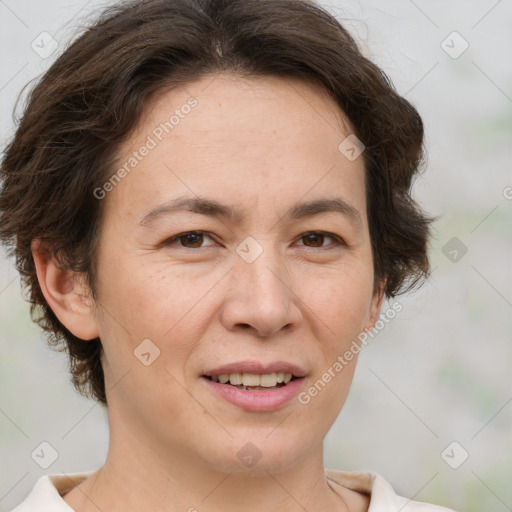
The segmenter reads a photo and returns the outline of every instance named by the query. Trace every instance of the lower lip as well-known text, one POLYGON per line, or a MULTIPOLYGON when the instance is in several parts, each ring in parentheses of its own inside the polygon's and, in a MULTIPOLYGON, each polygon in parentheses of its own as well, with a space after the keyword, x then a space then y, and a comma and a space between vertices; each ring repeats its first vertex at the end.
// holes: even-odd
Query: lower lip
POLYGON ((248 411, 271 411, 279 409, 292 400, 299 392, 303 382, 304 378, 296 378, 284 386, 270 390, 258 390, 250 391, 237 388, 228 384, 223 384, 212 380, 203 376, 202 379, 213 392, 230 402, 248 411))

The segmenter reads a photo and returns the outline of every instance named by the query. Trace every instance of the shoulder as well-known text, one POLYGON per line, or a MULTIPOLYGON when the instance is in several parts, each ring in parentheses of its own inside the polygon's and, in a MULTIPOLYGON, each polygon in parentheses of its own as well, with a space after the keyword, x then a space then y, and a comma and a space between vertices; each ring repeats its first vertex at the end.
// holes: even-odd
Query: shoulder
POLYGON ((64 474, 52 474, 43 476, 39 478, 26 498, 10 512, 74 512, 72 508, 68 506, 62 497, 68 490, 77 485, 90 476, 95 471, 89 471, 85 472, 64 474))
POLYGON ((370 471, 352 471, 352 472, 337 470, 325 469, 325 474, 328 481, 332 484, 341 486, 366 495, 370 497, 368 512, 455 512, 454 510, 436 505, 414 501, 396 494, 391 484, 380 475, 370 471))

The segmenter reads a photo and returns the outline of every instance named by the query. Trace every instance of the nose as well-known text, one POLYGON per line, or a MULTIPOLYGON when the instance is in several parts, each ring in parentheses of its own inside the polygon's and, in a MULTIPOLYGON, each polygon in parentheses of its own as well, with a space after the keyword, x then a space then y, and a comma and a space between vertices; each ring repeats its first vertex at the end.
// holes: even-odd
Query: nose
POLYGON ((241 331, 250 332, 254 335, 261 338, 271 337, 282 330, 290 331, 298 326, 302 320, 302 315, 300 307, 300 300, 289 272, 277 253, 269 247, 265 247, 262 253, 253 261, 249 262, 242 257, 237 257, 230 275, 229 293, 222 309, 221 320, 225 328, 230 331, 241 331))

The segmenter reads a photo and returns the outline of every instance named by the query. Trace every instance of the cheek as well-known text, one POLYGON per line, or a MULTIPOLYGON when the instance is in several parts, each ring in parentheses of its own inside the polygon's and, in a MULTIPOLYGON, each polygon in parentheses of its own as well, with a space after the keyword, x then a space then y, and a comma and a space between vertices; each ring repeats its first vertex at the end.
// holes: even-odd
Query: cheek
POLYGON ((207 294, 220 278, 213 272, 199 279, 170 265, 149 268, 137 263, 136 259, 126 259, 115 274, 106 272, 102 274, 100 309, 100 336, 103 341, 107 360, 117 379, 123 371, 132 368, 140 371, 140 363, 134 356, 134 351, 147 338, 156 346, 160 353, 154 364, 165 366, 176 378, 181 376, 192 351, 211 320, 207 294))
POLYGON ((322 279, 310 277, 301 285, 303 302, 314 312, 317 317, 316 323, 322 324, 327 332, 331 335, 335 344, 339 344, 339 341, 358 334, 362 331, 368 317, 371 303, 373 283, 371 270, 354 265, 325 275, 322 279))
POLYGON ((175 269, 167 269, 163 271, 145 266, 138 258, 126 258, 116 266, 112 261, 110 267, 117 267, 114 271, 110 271, 106 265, 100 284, 102 301, 112 314, 113 320, 117 320, 127 330, 137 336, 151 334, 160 337, 165 330, 171 329, 174 322, 186 313, 189 302, 194 300, 194 291, 187 286, 185 277, 179 277, 175 269))

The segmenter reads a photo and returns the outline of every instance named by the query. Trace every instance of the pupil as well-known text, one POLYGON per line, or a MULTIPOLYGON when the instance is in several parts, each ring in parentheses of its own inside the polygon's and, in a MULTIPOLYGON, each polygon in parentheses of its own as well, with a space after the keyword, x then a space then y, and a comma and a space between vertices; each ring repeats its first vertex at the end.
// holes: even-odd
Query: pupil
POLYGON ((304 237, 310 241, 312 240, 313 242, 313 246, 316 247, 322 246, 323 241, 323 237, 324 235, 320 233, 312 233, 307 235, 304 237), (315 244, 315 237, 317 240, 320 239, 320 243, 315 244))
MULTIPOLYGON (((184 240, 183 239, 188 240, 192 240, 192 246, 195 247, 200 247, 202 244, 203 238, 202 240, 203 235, 200 233, 189 233, 187 234, 182 236, 182 242, 184 240), (194 238, 196 239, 196 243, 194 245, 194 238)), ((186 244, 184 244, 188 246, 190 245, 186 244)))

